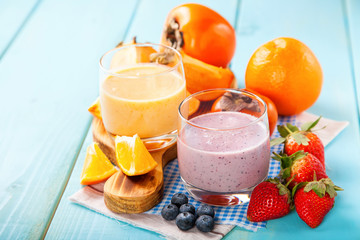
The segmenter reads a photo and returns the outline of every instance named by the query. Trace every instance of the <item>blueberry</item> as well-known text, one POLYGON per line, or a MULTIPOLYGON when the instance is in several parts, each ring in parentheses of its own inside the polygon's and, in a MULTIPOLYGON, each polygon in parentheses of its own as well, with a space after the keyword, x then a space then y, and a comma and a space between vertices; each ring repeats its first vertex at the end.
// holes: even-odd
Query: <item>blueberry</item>
POLYGON ((176 205, 172 204, 167 204, 169 205, 164 206, 161 212, 162 217, 166 220, 170 221, 175 219, 179 213, 179 209, 176 205))
POLYGON ((188 203, 181 205, 179 211, 180 209, 180 213, 185 212, 189 212, 195 215, 195 207, 192 205, 188 203))
POLYGON ((215 215, 215 213, 214 209, 210 206, 206 204, 201 204, 196 211, 197 218, 198 217, 199 217, 203 215, 207 215, 212 217, 213 219, 215 215))
POLYGON ((192 213, 186 212, 182 213, 180 213, 176 218, 176 224, 178 227, 180 229, 185 231, 191 229, 195 224, 195 217, 192 213))
POLYGON ((186 195, 182 193, 177 193, 172 196, 171 203, 177 205, 179 207, 184 204, 188 203, 188 199, 186 195))
POLYGON ((199 230, 203 232, 210 232, 214 227, 214 220, 211 216, 205 215, 201 215, 196 221, 196 226, 198 229, 199 230))

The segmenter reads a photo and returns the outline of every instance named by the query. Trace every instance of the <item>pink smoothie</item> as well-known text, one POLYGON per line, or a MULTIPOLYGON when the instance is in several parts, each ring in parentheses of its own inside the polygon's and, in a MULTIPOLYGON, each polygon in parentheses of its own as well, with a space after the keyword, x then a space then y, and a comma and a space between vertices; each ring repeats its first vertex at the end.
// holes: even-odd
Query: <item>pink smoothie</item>
POLYGON ((180 174, 185 181, 193 186, 204 190, 216 192, 237 192, 254 186, 266 178, 268 172, 270 157, 270 153, 269 132, 262 121, 252 123, 256 118, 247 114, 236 112, 216 112, 214 113, 209 113, 192 118, 189 123, 179 132, 178 143, 178 158, 180 174), (205 128, 214 128, 223 130, 210 130, 205 128), (205 127, 201 128, 191 125, 192 124, 205 127))

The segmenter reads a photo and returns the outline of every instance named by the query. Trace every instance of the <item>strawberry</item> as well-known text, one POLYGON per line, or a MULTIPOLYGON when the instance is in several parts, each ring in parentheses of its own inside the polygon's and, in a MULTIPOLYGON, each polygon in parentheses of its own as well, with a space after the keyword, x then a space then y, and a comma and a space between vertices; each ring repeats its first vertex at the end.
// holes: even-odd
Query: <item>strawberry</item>
POLYGON ((285 185, 280 183, 279 179, 269 179, 263 182, 262 182, 256 186, 252 192, 250 201, 248 207, 247 214, 247 218, 249 221, 258 222, 279 218, 288 214, 293 206, 290 192, 285 185))
POLYGON ((293 190, 294 196, 294 202, 296 211, 301 219, 309 226, 312 228, 316 228, 323 220, 326 214, 331 210, 334 205, 335 200, 335 196, 337 195, 336 191, 343 190, 339 187, 334 185, 330 178, 324 178, 318 181, 314 181, 297 185, 293 190))
POLYGON ((321 116, 315 121, 306 123, 301 126, 301 131, 299 128, 288 123, 288 124, 277 127, 281 137, 273 139, 271 142, 271 146, 280 144, 284 142, 284 152, 289 155, 293 154, 300 150, 313 154, 323 165, 325 168, 324 150, 324 146, 322 142, 318 136, 311 131, 312 128, 315 127, 320 120, 321 116))
POLYGON ((286 154, 281 155, 274 153, 273 159, 280 161, 281 170, 279 175, 288 182, 292 179, 289 185, 290 190, 297 184, 301 182, 305 182, 313 180, 314 172, 318 177, 318 179, 327 178, 324 166, 322 164, 315 156, 310 153, 306 153, 303 151, 297 151, 297 152, 289 156, 286 154))

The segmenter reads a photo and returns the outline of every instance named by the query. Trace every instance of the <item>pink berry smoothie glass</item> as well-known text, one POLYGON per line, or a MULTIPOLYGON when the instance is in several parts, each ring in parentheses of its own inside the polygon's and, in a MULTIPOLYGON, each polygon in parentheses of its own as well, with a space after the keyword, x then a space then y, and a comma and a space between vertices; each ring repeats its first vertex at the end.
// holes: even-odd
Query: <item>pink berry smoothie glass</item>
POLYGON ((241 204, 249 201, 249 197, 253 188, 267 177, 269 167, 270 155, 269 129, 266 104, 261 98, 250 92, 233 89, 212 89, 196 93, 186 98, 179 106, 179 119, 177 149, 180 174, 187 190, 195 199, 213 205, 225 206, 241 204))

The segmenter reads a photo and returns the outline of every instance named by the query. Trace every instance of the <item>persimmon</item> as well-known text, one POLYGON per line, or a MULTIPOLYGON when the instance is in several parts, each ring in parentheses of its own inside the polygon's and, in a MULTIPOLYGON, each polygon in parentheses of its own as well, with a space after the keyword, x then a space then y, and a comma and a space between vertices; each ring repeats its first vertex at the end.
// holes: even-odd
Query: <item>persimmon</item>
POLYGON ((235 30, 229 22, 217 12, 203 5, 192 3, 188 3, 176 7, 170 11, 165 22, 164 29, 161 40, 162 43, 183 51, 188 55, 205 63, 219 67, 227 67, 231 60, 235 51, 236 41, 235 30))
POLYGON ((267 111, 269 124, 270 136, 271 136, 276 127, 278 118, 278 112, 275 103, 269 98, 263 95, 258 93, 255 91, 254 90, 245 88, 244 90, 253 93, 258 96, 266 103, 267 107, 267 111))
POLYGON ((214 88, 229 88, 232 84, 234 80, 234 75, 230 69, 228 68, 217 67, 203 62, 188 55, 181 52, 182 54, 184 68, 186 79, 187 90, 192 94, 204 90, 214 88))
MULTIPOLYGON (((273 101, 269 98, 260 94, 253 90, 244 88, 246 89, 240 89, 251 93, 252 93, 256 95, 262 99, 266 104, 267 106, 267 110, 269 126, 270 136, 271 136, 276 126, 278 118, 278 113, 275 105, 273 101)), ((237 109, 233 106, 225 106, 230 109, 253 115, 256 117, 260 117, 260 112, 253 111, 245 108, 242 108, 241 106, 237 109)), ((220 100, 221 102, 223 97, 218 97, 220 98, 216 99, 212 106, 211 111, 213 112, 217 112, 227 110, 221 105, 220 100)), ((234 104, 238 104, 235 101, 234 104)))

